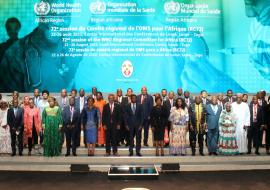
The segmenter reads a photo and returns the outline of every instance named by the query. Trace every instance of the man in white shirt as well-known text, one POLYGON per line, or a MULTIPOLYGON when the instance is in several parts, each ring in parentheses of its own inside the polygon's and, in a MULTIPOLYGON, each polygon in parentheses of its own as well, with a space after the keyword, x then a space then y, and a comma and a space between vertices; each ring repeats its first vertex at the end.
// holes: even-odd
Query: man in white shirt
POLYGON ((236 102, 232 103, 232 110, 236 117, 236 138, 239 151, 240 154, 245 153, 247 153, 247 129, 249 125, 250 127, 250 111, 247 103, 242 102, 242 94, 238 93, 237 96, 236 102))

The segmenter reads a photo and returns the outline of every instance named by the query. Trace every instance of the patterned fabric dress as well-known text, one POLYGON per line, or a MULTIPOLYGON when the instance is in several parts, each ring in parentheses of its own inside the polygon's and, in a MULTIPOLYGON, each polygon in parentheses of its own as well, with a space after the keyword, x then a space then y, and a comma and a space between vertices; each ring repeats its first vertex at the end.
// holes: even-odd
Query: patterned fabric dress
POLYGON ((186 140, 187 128, 186 123, 187 123, 189 119, 188 111, 185 107, 185 110, 181 109, 176 109, 176 107, 173 107, 171 110, 170 116, 169 117, 169 121, 171 121, 172 125, 170 136, 170 144, 169 153, 172 155, 180 154, 181 155, 185 155, 186 153, 186 140))
POLYGON ((0 154, 7 154, 12 152, 11 147, 11 143, 10 128, 7 124, 7 109, 5 110, 1 110, 0 108, 0 154), (3 126, 6 126, 6 128, 3 128, 3 126))
POLYGON ((236 121, 234 116, 232 112, 228 112, 225 110, 223 110, 220 116, 219 123, 219 153, 225 155, 235 155, 239 153, 236 139, 236 121))
POLYGON ((85 125, 86 139, 86 143, 89 144, 95 144, 97 140, 97 126, 100 122, 100 114, 99 109, 94 107, 95 108, 89 109, 88 107, 86 108, 85 108, 83 112, 84 116, 83 117, 85 125))
POLYGON ((45 126, 44 137, 44 156, 51 157, 55 156, 59 156, 61 153, 61 136, 58 128, 62 126, 62 117, 60 108, 57 106, 52 107, 54 108, 49 107, 45 108, 42 114, 42 121, 44 128, 45 126))

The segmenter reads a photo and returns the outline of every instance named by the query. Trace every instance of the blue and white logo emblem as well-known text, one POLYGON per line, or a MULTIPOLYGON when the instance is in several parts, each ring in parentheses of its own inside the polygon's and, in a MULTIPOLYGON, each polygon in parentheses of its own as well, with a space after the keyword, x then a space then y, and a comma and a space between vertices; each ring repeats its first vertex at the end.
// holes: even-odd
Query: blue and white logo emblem
POLYGON ((178 14, 180 11, 180 4, 178 2, 170 1, 168 3, 167 1, 164 5, 164 9, 167 14, 178 14))
POLYGON ((38 3, 35 3, 34 8, 35 13, 38 15, 47 15, 50 11, 50 4, 47 2, 42 1, 38 3))
POLYGON ((104 14, 106 11, 106 3, 101 1, 102 0, 97 0, 99 1, 92 2, 89 7, 90 12, 93 14, 104 14))

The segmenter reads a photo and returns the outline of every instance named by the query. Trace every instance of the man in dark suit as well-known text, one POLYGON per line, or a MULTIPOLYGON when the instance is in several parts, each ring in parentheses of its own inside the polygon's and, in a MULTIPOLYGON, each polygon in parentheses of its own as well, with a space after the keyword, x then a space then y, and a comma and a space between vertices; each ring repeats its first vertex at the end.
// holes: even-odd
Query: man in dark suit
MULTIPOLYGON (((266 117, 264 117, 266 125, 265 127, 266 135, 266 152, 269 156, 270 154, 270 150, 269 152, 270 148, 270 116, 269 118, 270 112, 270 104, 267 104, 264 109, 264 116, 266 117)), ((268 99, 268 103, 270 99, 270 98, 269 96, 268 99)))
POLYGON ((16 154, 16 144, 18 138, 18 145, 19 155, 22 156, 23 148, 23 110, 22 108, 18 106, 18 99, 13 99, 13 107, 8 110, 7 118, 7 122, 10 127, 11 138, 12 154, 11 156, 15 156, 16 154))
POLYGON ((195 97, 195 103, 191 104, 189 108, 190 124, 189 123, 190 132, 189 130, 190 138, 190 143, 192 151, 192 155, 195 156, 196 146, 197 140, 198 138, 199 149, 200 155, 203 156, 204 156, 203 149, 203 144, 205 132, 206 118, 206 110, 204 104, 203 104, 200 96, 196 96, 198 97, 195 97))
POLYGON ((136 103, 136 95, 133 94, 131 97, 131 103, 128 104, 125 109, 125 123, 126 127, 130 134, 130 139, 129 156, 133 156, 134 140, 135 135, 136 137, 136 155, 138 156, 142 156, 140 152, 141 147, 141 143, 142 127, 144 118, 142 106, 141 104, 136 103))
MULTIPOLYGON (((75 106, 76 110, 79 110, 80 114, 82 114, 82 110, 87 106, 87 97, 85 97, 85 92, 83 88, 81 88, 79 92, 79 98, 78 96, 75 100, 75 106)), ((83 128, 83 124, 81 120, 80 122, 80 126, 77 130, 76 137, 77 140, 76 145, 78 147, 80 146, 81 136, 81 130, 85 130, 83 128)), ((84 142, 86 148, 86 142, 84 137, 84 142)), ((82 120, 82 117, 81 118, 82 120)))
MULTIPOLYGON (((173 91, 169 92, 168 97, 168 99, 164 102, 163 103, 163 104, 167 111, 167 115, 169 116, 170 115, 170 111, 173 106, 175 106, 174 93, 173 91)), ((169 120, 167 125, 168 129, 168 134, 170 131, 171 122, 169 120)), ((165 146, 168 146, 169 144, 170 143, 166 143, 165 146)))
POLYGON ((58 104, 58 105, 61 109, 62 112, 64 108, 64 107, 68 105, 69 101, 68 98, 67 91, 66 89, 62 89, 61 92, 61 94, 59 98, 58 96, 56 100, 58 104))
POLYGON ((227 89, 227 96, 224 100, 224 104, 225 103, 229 102, 232 103, 236 101, 236 98, 233 97, 233 92, 230 88, 228 91, 227 89))
POLYGON ((224 104, 225 106, 223 95, 222 93, 219 93, 217 97, 217 99, 218 105, 222 107, 222 109, 225 109, 224 104))
POLYGON ((201 96, 202 102, 205 106, 211 103, 209 99, 207 98, 208 96, 208 94, 206 90, 202 90, 201 92, 201 96))
POLYGON ((190 96, 190 92, 189 91, 185 91, 184 94, 184 100, 188 108, 192 103, 193 105, 194 101, 190 96))
POLYGON ((69 100, 69 105, 64 107, 62 113, 63 123, 66 139, 66 147, 67 149, 65 157, 70 155, 71 143, 72 145, 72 150, 73 156, 77 156, 76 153, 76 144, 77 140, 76 131, 77 133, 79 126, 80 128, 80 111, 76 109, 75 108, 75 98, 71 97, 69 100))
POLYGON ((106 132, 106 152, 105 156, 110 156, 111 152, 111 145, 113 149, 113 155, 115 156, 119 156, 117 150, 117 134, 119 129, 120 131, 121 115, 121 110, 120 105, 116 104, 114 101, 114 96, 115 95, 111 94, 108 97, 108 101, 110 102, 106 104, 103 109, 102 118, 102 123, 106 132))
POLYGON ((219 130, 219 119, 222 109, 222 107, 221 106, 217 104, 217 98, 216 96, 212 96, 210 104, 206 105, 206 114, 207 132, 207 139, 208 149, 209 155, 217 155, 217 149, 219 130))
POLYGON ((137 103, 142 105, 143 109, 144 119, 143 123, 144 133, 144 146, 148 146, 149 127, 150 123, 150 114, 153 107, 153 97, 151 95, 147 94, 147 89, 146 87, 142 87, 141 92, 141 94, 137 96, 137 103))
POLYGON ((116 95, 115 102, 120 105, 121 111, 121 118, 122 118, 120 126, 120 130, 118 134, 118 146, 120 146, 120 142, 123 146, 125 144, 125 140, 126 142, 127 147, 129 143, 129 133, 126 128, 125 125, 124 117, 125 107, 128 103, 128 97, 124 97, 122 91, 122 89, 117 89, 116 95))
POLYGON ((263 107, 259 105, 257 96, 253 96, 252 102, 251 102, 249 107, 250 109, 250 126, 248 129, 248 154, 251 154, 252 145, 252 141, 255 148, 255 154, 260 155, 259 150, 261 132, 265 125, 264 116, 264 112, 263 107))

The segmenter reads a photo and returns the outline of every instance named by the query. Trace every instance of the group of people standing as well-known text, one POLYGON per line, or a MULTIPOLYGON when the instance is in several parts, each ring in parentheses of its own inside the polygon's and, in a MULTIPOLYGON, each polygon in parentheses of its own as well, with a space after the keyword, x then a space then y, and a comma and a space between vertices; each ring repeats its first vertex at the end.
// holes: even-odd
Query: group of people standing
POLYGON ((76 150, 83 142, 88 151, 88 156, 95 156, 95 146, 105 147, 105 156, 118 156, 118 145, 129 146, 129 156, 133 156, 133 150, 135 145, 136 156, 141 156, 142 134, 143 130, 143 145, 147 147, 149 139, 149 131, 152 131, 153 144, 156 148, 156 156, 164 156, 164 147, 169 146, 169 155, 187 155, 187 147, 191 147, 192 156, 195 156, 197 143, 200 155, 204 157, 204 143, 207 147, 209 155, 234 155, 246 153, 250 155, 254 146, 255 152, 259 156, 259 149, 262 145, 263 133, 266 138, 266 153, 269 154, 270 134, 270 120, 267 116, 270 112, 270 106, 265 99, 265 92, 260 92, 252 97, 252 100, 249 105, 247 94, 237 94, 235 99, 231 90, 227 90, 227 97, 223 99, 223 94, 213 95, 208 100, 208 93, 204 91, 193 99, 188 91, 183 92, 180 87, 175 95, 173 91, 167 93, 166 88, 153 96, 147 93, 147 87, 142 87, 140 95, 135 95, 130 87, 124 97, 121 89, 117 89, 116 95, 108 94, 108 103, 103 98, 103 94, 93 87, 90 95, 86 97, 84 89, 79 89, 79 97, 76 89, 72 89, 69 98, 66 89, 62 89, 60 97, 56 98, 52 97, 47 90, 43 90, 41 97, 38 89, 35 89, 33 97, 25 96, 21 104, 19 93, 14 91, 12 95, 12 101, 8 102, 4 97, 0 96, 0 154, 6 153, 15 156, 17 151, 16 144, 18 148, 18 153, 22 157, 24 147, 28 146, 28 155, 31 156, 33 148, 40 153, 43 146, 43 154, 48 157, 61 155, 63 145, 66 141, 66 156, 77 156, 76 150), (187 140, 187 134, 189 134, 189 146, 187 140))

